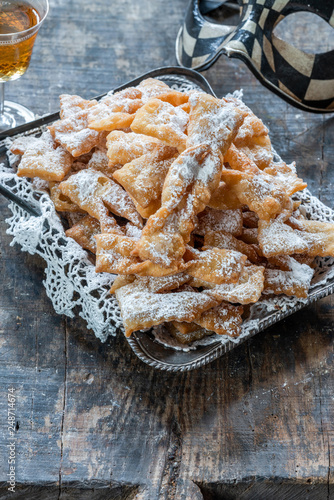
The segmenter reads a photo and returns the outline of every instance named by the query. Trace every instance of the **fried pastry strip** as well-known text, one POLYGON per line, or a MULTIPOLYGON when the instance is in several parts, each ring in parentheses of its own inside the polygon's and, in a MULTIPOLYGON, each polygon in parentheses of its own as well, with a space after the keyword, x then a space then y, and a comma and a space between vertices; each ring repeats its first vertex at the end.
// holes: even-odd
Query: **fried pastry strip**
POLYGON ((73 175, 59 185, 60 191, 74 203, 93 217, 99 220, 101 224, 101 229, 105 232, 112 231, 123 234, 114 218, 110 215, 108 210, 103 202, 102 197, 109 190, 104 179, 104 175, 93 170, 85 169, 73 175))
MULTIPOLYGON (((94 101, 83 101, 82 106, 73 105, 72 108, 68 102, 65 109, 62 113, 64 117, 51 125, 48 128, 55 141, 63 146, 73 157, 77 157, 91 151, 94 147, 99 145, 104 135, 94 130, 88 129, 88 117, 89 109, 98 102, 94 101)), ((67 96, 69 102, 71 97, 73 97, 75 101, 78 96, 67 96)))
POLYGON ((283 162, 279 163, 274 163, 270 166, 264 169, 264 173, 271 175, 283 185, 288 196, 290 196, 297 192, 302 190, 306 188, 307 184, 301 179, 297 176, 295 162, 289 165, 283 162))
POLYGON ((59 96, 60 102, 60 116, 61 120, 73 117, 78 113, 82 111, 93 107, 97 104, 97 100, 86 100, 76 95, 63 94, 59 96))
POLYGON ((250 265, 250 266, 245 267, 237 283, 217 285, 197 279, 190 280, 190 285, 197 287, 201 287, 209 289, 208 293, 215 297, 219 302, 224 301, 235 303, 239 303, 244 305, 257 302, 261 296, 264 286, 264 268, 261 266, 250 265))
POLYGON ((135 225, 142 227, 142 221, 129 196, 119 185, 102 173, 91 169, 86 169, 80 171, 61 183, 59 187, 62 192, 81 208, 100 221, 102 226, 109 219, 107 206, 113 213, 129 220, 135 225))
POLYGON ((110 233, 96 235, 96 272, 106 272, 114 274, 134 274, 141 271, 143 263, 136 257, 132 257, 131 252, 135 245, 135 239, 121 235, 110 233))
POLYGON ((151 78, 147 78, 140 83, 136 88, 141 92, 141 99, 145 102, 152 98, 157 96, 164 95, 173 91, 169 86, 162 81, 157 79, 151 78))
POLYGON ((233 250, 229 250, 210 247, 203 247, 203 251, 198 251, 194 249, 191 249, 191 253, 194 260, 191 261, 187 271, 190 276, 212 283, 218 284, 235 283, 237 282, 243 270, 247 257, 239 252, 233 250))
POLYGON ((76 212, 83 213, 85 212, 81 209, 66 196, 63 194, 59 187, 60 182, 49 182, 49 186, 50 196, 51 199, 54 204, 56 210, 60 212, 76 212))
POLYGON ((146 207, 141 206, 134 198, 130 196, 138 212, 144 219, 148 219, 151 215, 155 214, 160 207, 161 205, 161 200, 159 199, 154 200, 146 207))
POLYGON ((17 138, 11 143, 10 150, 13 154, 18 155, 23 155, 28 148, 33 146, 35 144, 38 146, 40 139, 33 136, 22 136, 17 138))
POLYGON ((286 218, 290 216, 293 208, 291 200, 284 190, 281 185, 276 182, 271 176, 261 173, 260 175, 241 172, 234 170, 222 170, 222 178, 232 193, 238 198, 241 203, 246 205, 257 214, 259 218, 267 221, 284 212, 286 218))
POLYGON ((87 164, 87 168, 102 172, 102 173, 111 178, 112 178, 115 171, 115 167, 110 163, 106 151, 102 149, 96 149, 93 153, 87 164))
POLYGON ((264 256, 269 257, 280 255, 307 253, 309 250, 309 245, 301 232, 292 228, 287 224, 279 220, 267 221, 259 220, 258 234, 259 244, 264 256))
POLYGON ((205 293, 198 293, 189 291, 185 291, 166 293, 155 293, 148 290, 136 281, 132 283, 116 290, 115 294, 120 307, 122 317, 126 336, 130 336, 132 332, 157 325, 164 322, 179 321, 191 322, 203 312, 217 305, 217 301, 212 297, 205 293))
POLYGON ((293 212, 293 203, 286 191, 284 185, 279 178, 268 174, 260 170, 247 156, 232 145, 224 158, 235 171, 225 170, 222 171, 222 179, 235 194, 241 202, 248 206, 250 210, 256 212, 260 219, 269 220, 284 212, 287 218, 293 212), (238 176, 237 170, 240 172, 238 176))
POLYGON ((167 324, 170 333, 176 340, 182 344, 188 344, 197 340, 204 338, 204 337, 212 334, 213 333, 205 329, 194 323, 190 323, 173 321, 172 323, 167 324))
POLYGON ((190 275, 183 273, 178 273, 173 275, 158 277, 137 277, 137 281, 138 285, 142 286, 151 292, 157 293, 161 293, 166 292, 177 289, 191 280, 190 275))
POLYGON ((231 210, 218 210, 207 208, 198 215, 198 224, 195 229, 195 233, 203 236, 209 231, 225 231, 230 233, 234 236, 238 236, 242 234, 243 222, 242 213, 241 209, 231 210))
POLYGON ((199 325, 198 325, 194 323, 190 323, 174 321, 173 320, 172 324, 182 335, 186 335, 193 332, 197 331, 199 329, 199 325))
POLYGON ((322 257, 330 256, 334 257, 334 225, 333 223, 310 220, 290 218, 287 222, 290 226, 294 228, 294 233, 299 235, 307 242, 308 246, 307 256, 315 257, 317 256, 322 257))
POLYGON ((171 165, 177 156, 177 150, 164 145, 157 145, 153 151, 133 160, 114 173, 114 177, 126 190, 130 195, 139 205, 139 206, 148 210, 149 215, 154 214, 161 205, 161 196, 164 180, 171 165))
MULTIPOLYGON (((261 136, 263 137, 253 138, 252 142, 246 145, 238 145, 238 150, 243 153, 248 157, 256 164, 259 169, 263 170, 271 166, 273 161, 273 156, 271 142, 268 136, 261 136)), ((238 144, 236 141, 233 143, 238 144)))
MULTIPOLYGON (((114 274, 135 274, 139 276, 148 276, 159 277, 176 274, 180 268, 176 266, 167 268, 163 268, 158 265, 153 263, 148 260, 142 262, 138 257, 132 256, 137 240, 134 238, 123 235, 115 234, 111 233, 100 234, 96 236, 97 247, 96 254, 96 272, 106 272, 114 274)), ((188 266, 184 264, 183 266, 184 270, 188 266)))
POLYGON ((130 127, 135 115, 135 112, 143 105, 143 101, 141 99, 142 94, 140 90, 131 87, 115 93, 110 93, 102 99, 92 108, 90 110, 88 114, 88 127, 97 131, 112 131, 118 129, 124 129, 130 127))
POLYGON ((107 155, 110 161, 114 165, 120 165, 122 166, 132 161, 137 158, 154 150, 157 145, 162 143, 158 139, 141 134, 137 134, 132 132, 128 133, 122 131, 116 130, 108 134, 107 139, 107 155))
POLYGON ((245 243, 250 244, 256 245, 258 248, 259 243, 258 238, 258 228, 252 228, 244 227, 243 230, 242 235, 238 237, 239 239, 245 243))
POLYGON ((231 337, 238 337, 241 331, 242 317, 243 310, 242 306, 237 306, 230 304, 227 302, 223 302, 215 307, 206 311, 192 321, 193 322, 206 329, 221 335, 227 335, 231 337))
POLYGON ((209 231, 205 234, 204 239, 204 243, 205 247, 216 247, 221 249, 225 249, 234 250, 243 254, 254 264, 259 264, 261 260, 258 253, 258 247, 255 245, 250 245, 244 242, 237 239, 230 233, 220 230, 222 231, 209 231))
POLYGON ((114 294, 116 290, 131 283, 136 280, 136 276, 134 275, 117 275, 110 289, 110 293, 113 294, 114 294))
POLYGON ((257 228, 258 226, 259 217, 253 212, 248 210, 247 210, 242 213, 243 221, 243 225, 248 228, 257 228))
POLYGON ((269 129, 263 124, 262 120, 256 116, 250 108, 243 103, 240 99, 236 99, 231 97, 225 97, 224 100, 237 106, 244 114, 244 120, 235 138, 234 142, 237 147, 253 144, 257 139, 264 138, 268 138, 269 129))
POLYGON ((241 151, 244 153, 262 170, 270 165, 273 160, 272 148, 268 129, 258 117, 253 113, 251 109, 240 100, 229 96, 224 98, 227 102, 233 103, 244 113, 245 117, 243 122, 233 142, 237 147, 241 151))
POLYGON ((234 192, 229 189, 226 183, 221 181, 218 186, 216 190, 213 192, 209 202, 208 203, 208 207, 215 209, 222 210, 240 209, 243 205, 239 200, 234 192))
POLYGON ((224 157, 224 162, 228 163, 232 169, 240 171, 250 175, 255 175, 260 174, 260 170, 252 160, 238 149, 236 147, 233 143, 230 147, 224 157))
POLYGON ((160 94, 156 96, 159 100, 170 103, 171 104, 175 107, 178 106, 182 106, 183 111, 185 109, 185 105, 187 105, 189 99, 189 95, 187 93, 174 90, 170 89, 170 91, 166 93, 160 94))
POLYGON ((288 256, 284 256, 283 265, 280 266, 285 269, 275 269, 267 268, 264 272, 264 293, 268 294, 272 293, 277 295, 280 294, 284 294, 290 296, 295 296, 299 298, 306 298, 314 272, 312 268, 305 264, 301 264, 293 258, 288 256))

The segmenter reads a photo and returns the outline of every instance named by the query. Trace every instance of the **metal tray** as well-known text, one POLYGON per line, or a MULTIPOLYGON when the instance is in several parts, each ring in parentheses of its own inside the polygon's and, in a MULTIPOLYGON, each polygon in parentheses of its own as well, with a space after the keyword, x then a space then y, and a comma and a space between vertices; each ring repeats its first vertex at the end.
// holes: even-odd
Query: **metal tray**
MULTIPOLYGON (((287 308, 266 312, 258 321, 256 326, 245 335, 238 342, 228 341, 224 343, 218 340, 209 345, 198 346, 194 349, 186 351, 168 347, 156 341, 151 332, 135 332, 127 341, 136 356, 144 362, 157 369, 168 371, 187 371, 198 368, 211 362, 263 330, 315 301, 334 293, 334 279, 324 285, 313 286, 307 299, 287 308)), ((208 81, 201 75, 193 70, 176 67, 162 67, 149 72, 115 89, 117 91, 137 84, 147 77, 159 78, 170 85, 176 85, 188 84, 199 88, 216 97, 208 81)), ((30 123, 0 134, 0 163, 7 162, 6 151, 3 141, 8 137, 13 137, 23 134, 27 135, 38 134, 44 126, 58 119, 60 114, 58 112, 43 117, 30 123)), ((105 94, 95 97, 101 99, 105 94)))

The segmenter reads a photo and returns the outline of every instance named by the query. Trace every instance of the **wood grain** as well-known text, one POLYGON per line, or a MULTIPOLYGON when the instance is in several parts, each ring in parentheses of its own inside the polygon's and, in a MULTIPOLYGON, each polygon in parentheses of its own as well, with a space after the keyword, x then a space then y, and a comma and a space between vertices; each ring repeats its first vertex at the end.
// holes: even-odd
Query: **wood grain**
MULTIPOLYGON (((0 410, 0 498, 41 499, 95 498, 148 500, 161 499, 187 500, 256 499, 329 499, 333 497, 334 393, 333 353, 333 298, 329 297, 297 313, 255 337, 205 368, 185 374, 160 373, 146 366, 133 355, 123 338, 111 338, 103 345, 88 331, 80 318, 70 319, 56 315, 42 285, 44 264, 40 258, 21 253, 18 247, 11 247, 5 221, 10 213, 4 199, 0 199, 2 217, 0 221, 0 383, 1 387, 0 410), (17 494, 7 493, 7 389, 12 384, 17 390, 17 494)), ((89 1, 58 0, 51 3, 50 15, 39 33, 30 68, 24 77, 7 85, 8 97, 32 108, 41 114, 57 110, 59 93, 73 93, 90 98, 155 67, 175 63, 174 44, 187 2, 178 0, 172 2, 143 0, 89 1)), ((243 87, 245 101, 270 127, 273 145, 287 162, 297 160, 299 174, 306 179, 312 192, 333 208, 334 117, 309 114, 293 108, 261 86, 241 61, 222 58, 205 74, 219 96, 243 87)))

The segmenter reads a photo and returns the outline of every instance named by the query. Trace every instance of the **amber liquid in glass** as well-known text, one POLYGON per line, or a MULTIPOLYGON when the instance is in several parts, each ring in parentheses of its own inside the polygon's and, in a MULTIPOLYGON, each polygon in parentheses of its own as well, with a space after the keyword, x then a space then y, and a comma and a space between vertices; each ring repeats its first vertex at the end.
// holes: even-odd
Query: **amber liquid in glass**
MULTIPOLYGON (((29 65, 33 47, 37 32, 18 41, 13 40, 9 41, 0 39, 0 82, 8 81, 17 79, 25 72, 29 65)), ((8 34, 19 33, 29 29, 38 24, 40 20, 39 13, 28 3, 21 0, 15 0, 11 2, 0 0, 0 34, 8 34)))

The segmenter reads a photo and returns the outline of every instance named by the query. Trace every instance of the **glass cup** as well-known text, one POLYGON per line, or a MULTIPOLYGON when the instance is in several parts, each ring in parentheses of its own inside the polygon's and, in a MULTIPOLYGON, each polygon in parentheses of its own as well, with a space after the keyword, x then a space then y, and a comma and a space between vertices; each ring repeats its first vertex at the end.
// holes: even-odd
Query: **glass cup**
POLYGON ((5 82, 17 79, 23 75, 27 69, 29 65, 34 44, 38 31, 46 17, 49 9, 48 0, 0 0, 0 132, 28 122, 34 119, 34 115, 30 110, 19 104, 9 101, 4 101, 4 88, 5 82))

